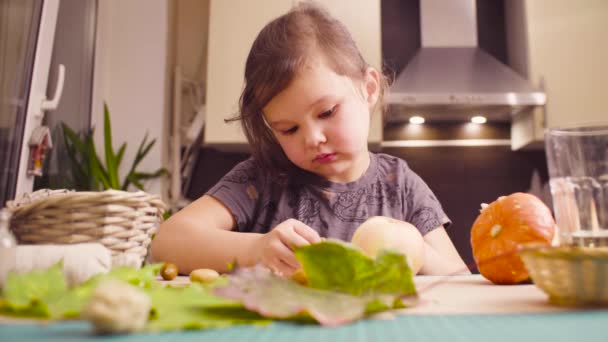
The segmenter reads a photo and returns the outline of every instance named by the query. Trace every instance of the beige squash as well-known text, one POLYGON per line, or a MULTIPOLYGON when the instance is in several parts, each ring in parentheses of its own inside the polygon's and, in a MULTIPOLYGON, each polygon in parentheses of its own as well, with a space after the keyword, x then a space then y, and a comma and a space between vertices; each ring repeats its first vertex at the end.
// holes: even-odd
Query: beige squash
POLYGON ((368 219, 358 227, 353 236, 351 242, 355 245, 362 249, 365 254, 371 257, 375 257, 379 252, 386 249, 405 254, 412 273, 415 274, 421 269, 424 259, 424 240, 418 229, 410 223, 383 216, 376 216, 368 219))

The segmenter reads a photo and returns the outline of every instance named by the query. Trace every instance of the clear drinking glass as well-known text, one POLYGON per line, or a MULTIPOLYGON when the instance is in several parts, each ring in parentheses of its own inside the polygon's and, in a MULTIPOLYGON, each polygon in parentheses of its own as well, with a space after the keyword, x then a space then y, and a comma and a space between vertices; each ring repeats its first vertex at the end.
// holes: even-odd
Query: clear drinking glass
POLYGON ((608 246, 608 123, 600 125, 549 129, 545 133, 546 152, 554 212, 559 233, 558 237, 560 245, 572 245, 592 247, 608 246))

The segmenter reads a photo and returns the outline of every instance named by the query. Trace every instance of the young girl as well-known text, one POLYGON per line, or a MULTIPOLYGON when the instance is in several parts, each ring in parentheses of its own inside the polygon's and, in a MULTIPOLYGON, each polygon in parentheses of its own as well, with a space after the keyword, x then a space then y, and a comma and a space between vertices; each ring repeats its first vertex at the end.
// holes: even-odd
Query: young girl
POLYGON ((309 3, 301 4, 264 27, 254 42, 246 62, 245 85, 240 101, 240 121, 253 151, 253 157, 237 165, 203 196, 164 222, 152 243, 152 259, 176 264, 183 274, 202 267, 226 271, 228 263, 236 261, 240 265, 263 264, 284 275, 290 275, 300 266, 292 251, 294 247, 315 243, 326 237, 349 241, 357 227, 369 217, 381 215, 409 222, 418 228, 424 238, 425 261, 421 272, 428 274, 444 274, 468 271, 444 229, 450 223, 437 199, 421 178, 412 171, 403 160, 389 155, 369 153, 367 142, 370 118, 376 106, 380 106, 387 83, 383 76, 364 61, 346 28, 322 9, 309 3))

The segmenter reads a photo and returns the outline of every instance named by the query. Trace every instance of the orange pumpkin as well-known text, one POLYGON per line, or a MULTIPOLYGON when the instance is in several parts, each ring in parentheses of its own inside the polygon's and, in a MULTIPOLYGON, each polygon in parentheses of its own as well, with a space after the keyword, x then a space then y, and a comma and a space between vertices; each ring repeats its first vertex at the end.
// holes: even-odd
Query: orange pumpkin
POLYGON ((480 273, 486 278, 496 284, 517 284, 529 279, 528 273, 517 251, 518 245, 526 243, 533 243, 550 244, 556 231, 556 224, 548 207, 539 199, 531 194, 521 193, 515 193, 508 196, 502 196, 487 206, 483 205, 480 213, 471 229, 471 242, 474 258, 480 273))

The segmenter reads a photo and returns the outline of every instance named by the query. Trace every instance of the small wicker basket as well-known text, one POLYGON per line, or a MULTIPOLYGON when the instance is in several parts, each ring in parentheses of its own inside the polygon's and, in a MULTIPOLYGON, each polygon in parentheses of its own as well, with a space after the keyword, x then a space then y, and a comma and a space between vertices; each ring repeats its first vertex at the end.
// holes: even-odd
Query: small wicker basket
POLYGON ((561 305, 592 306, 603 306, 608 305, 608 247, 575 247, 565 246, 553 247, 549 246, 541 247, 536 247, 525 247, 519 252, 533 282, 548 295, 550 302, 561 305))
POLYGON ((79 192, 64 190, 51 190, 43 189, 23 196, 13 201, 7 202, 7 208, 12 211, 11 229, 20 244, 70 244, 92 242, 101 243, 111 251, 114 259, 128 255, 137 257, 139 261, 145 260, 152 237, 161 221, 165 206, 159 197, 142 191, 132 192, 109 190, 98 192, 79 192))

